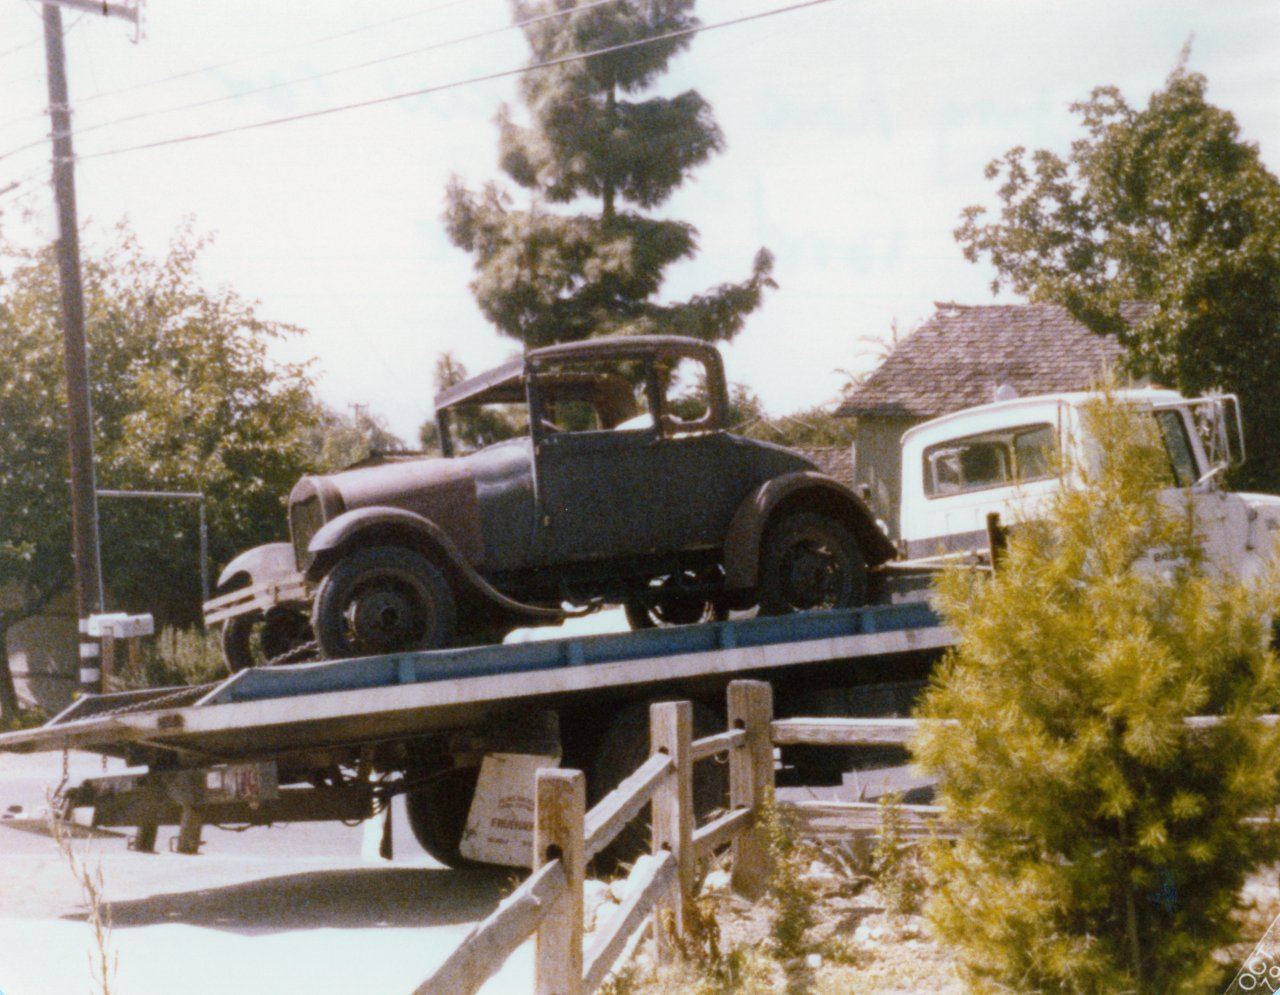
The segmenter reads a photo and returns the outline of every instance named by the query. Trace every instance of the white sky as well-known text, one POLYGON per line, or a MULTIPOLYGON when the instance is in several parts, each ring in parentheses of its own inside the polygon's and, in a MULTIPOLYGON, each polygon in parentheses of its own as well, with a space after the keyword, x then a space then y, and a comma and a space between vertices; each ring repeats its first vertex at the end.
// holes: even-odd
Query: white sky
MULTIPOLYGON (((1276 0, 1081 0, 1069 4, 1011 0, 835 0, 827 5, 701 34, 659 85, 667 93, 695 86, 712 104, 729 146, 656 213, 694 223, 702 233, 699 257, 670 270, 664 293, 674 300, 747 275, 757 247, 773 250, 779 286, 726 353, 729 377, 755 388, 774 415, 834 398, 848 371, 874 362, 864 338, 912 328, 933 312, 933 301, 989 302, 991 269, 966 263, 951 235, 964 205, 993 200, 983 166, 1015 144, 1063 151, 1080 130, 1067 105, 1100 84, 1117 84, 1135 105, 1163 84, 1184 43, 1194 35, 1191 68, 1208 75, 1210 100, 1232 111, 1274 172, 1280 168, 1280 8, 1276 0)), ((98 152, 434 86, 524 65, 529 51, 515 29, 269 92, 94 129, 103 122, 265 87, 509 25, 505 0, 381 0, 363 4, 302 0, 149 0, 142 43, 121 23, 64 9, 72 103, 76 110, 79 209, 89 246, 126 215, 157 255, 186 215, 217 239, 201 268, 206 280, 261 302, 262 315, 307 329, 281 356, 316 357, 321 396, 339 408, 363 402, 410 442, 430 412, 435 354, 452 348, 474 374, 518 348, 484 321, 470 296, 471 258, 448 243, 440 221, 445 183, 456 172, 473 187, 497 178, 495 113, 501 101, 516 103, 512 77, 335 115, 153 150, 91 159, 98 152)), ((0 156, 30 142, 37 147, 0 159, 0 185, 33 178, 0 200, 9 236, 22 205, 36 210, 30 238, 52 237, 40 12, 32 0, 0 0, 0 156)), ((786 5, 789 0, 700 0, 697 13, 706 24, 786 5)))

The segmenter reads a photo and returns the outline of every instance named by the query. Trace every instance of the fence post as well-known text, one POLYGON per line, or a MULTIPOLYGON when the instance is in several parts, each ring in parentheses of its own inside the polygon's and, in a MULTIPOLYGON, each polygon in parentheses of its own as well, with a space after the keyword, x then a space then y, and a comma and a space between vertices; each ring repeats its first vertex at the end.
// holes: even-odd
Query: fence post
POLYGON ((534 869, 559 858, 562 862, 568 887, 549 909, 537 932, 535 964, 535 995, 581 995, 583 970, 583 888, 585 865, 584 830, 585 808, 585 781, 582 773, 574 770, 545 769, 537 771, 535 814, 534 869))
POLYGON ((656 790, 652 800, 653 850, 655 854, 664 849, 670 850, 676 862, 677 882, 664 901, 657 904, 658 919, 655 931, 660 955, 665 958, 670 952, 669 943, 662 927, 667 924, 676 937, 685 936, 686 903, 692 902, 695 871, 692 846, 693 812, 691 743, 692 739, 692 705, 689 701, 657 703, 651 706, 651 753, 665 753, 671 758, 673 769, 656 790), (667 910, 667 923, 663 922, 663 908, 667 910))
POLYGON ((731 884, 734 890, 749 898, 758 898, 766 891, 771 870, 771 860, 767 841, 762 824, 762 806, 773 802, 774 792, 773 749, 771 730, 773 715, 773 699, 771 685, 761 681, 738 680, 730 683, 728 690, 728 720, 730 729, 744 729, 746 741, 745 748, 730 751, 730 804, 733 809, 751 807, 755 813, 753 825, 735 837, 732 846, 731 884))

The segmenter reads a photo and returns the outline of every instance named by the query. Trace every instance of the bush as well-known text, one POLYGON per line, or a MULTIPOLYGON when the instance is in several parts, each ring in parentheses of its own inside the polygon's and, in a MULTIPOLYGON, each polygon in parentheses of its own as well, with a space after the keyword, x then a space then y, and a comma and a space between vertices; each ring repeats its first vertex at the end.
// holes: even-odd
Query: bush
POLYGON ((1235 908, 1246 873, 1278 854, 1274 825, 1259 831, 1242 823, 1276 803, 1280 737, 1254 718, 1278 702, 1277 662, 1268 637, 1273 602, 1265 584, 1246 585, 1208 572, 1196 547, 1190 511, 1160 501, 1168 464, 1143 415, 1105 398, 1089 413, 1090 431, 1099 444, 1091 466, 1079 469, 1086 485, 1062 495, 1042 522, 1015 531, 1002 570, 990 581, 957 573, 940 585, 939 606, 961 637, 924 697, 921 716, 955 721, 926 725, 913 747, 917 763, 940 779, 940 800, 961 834, 954 845, 933 848, 928 914, 943 941, 951 944, 976 989, 1079 992, 1198 992, 1226 982, 1211 952, 1236 939, 1235 908), (1196 714, 1219 714, 1221 724, 1192 732, 1183 719, 1196 714))
POLYGON ((218 633, 194 628, 163 627, 142 655, 142 673, 138 675, 131 674, 131 682, 143 687, 162 687, 180 685, 198 685, 220 680, 228 676, 227 666, 223 657, 218 633))

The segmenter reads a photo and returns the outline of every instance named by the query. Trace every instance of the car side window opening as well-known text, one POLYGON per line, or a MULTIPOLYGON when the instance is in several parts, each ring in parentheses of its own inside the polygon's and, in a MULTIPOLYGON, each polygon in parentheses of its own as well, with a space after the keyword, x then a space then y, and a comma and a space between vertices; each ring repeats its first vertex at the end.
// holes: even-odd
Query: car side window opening
POLYGON ((703 360, 692 357, 681 357, 673 360, 661 359, 654 365, 662 401, 662 414, 664 434, 671 436, 705 431, 711 426, 712 418, 709 383, 709 373, 703 360))
POLYGON ((536 387, 538 393, 540 426, 544 435, 620 431, 642 431, 653 426, 646 384, 645 364, 630 360, 612 360, 560 365, 537 374, 536 387))
POLYGON ((1179 488, 1192 486, 1199 478, 1195 457, 1188 437, 1184 420, 1178 411, 1167 410, 1154 413, 1168 459, 1170 472, 1174 485, 1179 488))
POLYGON ((927 448, 923 454, 925 491, 927 497, 939 497, 998 486, 1049 478, 1056 473, 1057 433, 1051 424, 1037 424, 992 432, 944 442, 927 448))

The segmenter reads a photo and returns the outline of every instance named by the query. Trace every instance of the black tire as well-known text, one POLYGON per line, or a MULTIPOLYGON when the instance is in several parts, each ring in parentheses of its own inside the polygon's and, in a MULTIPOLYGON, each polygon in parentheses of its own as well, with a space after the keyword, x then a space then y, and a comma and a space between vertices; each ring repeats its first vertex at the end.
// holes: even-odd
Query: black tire
MULTIPOLYGON (((659 628, 724 620, 728 618, 728 609, 716 601, 680 590, 676 576, 672 575, 657 583, 656 591, 647 597, 628 600, 624 607, 626 617, 632 630, 659 628)), ((693 571, 686 571, 679 580, 686 586, 697 584, 700 578, 693 571)), ((717 567, 716 577, 723 576, 717 567)))
POLYGON ((320 583, 313 608, 312 626, 325 658, 339 658, 445 647, 453 641, 456 625, 456 604, 451 590, 441 571, 420 554, 402 547, 384 546, 357 549, 339 561, 320 583))
POLYGON ((256 612, 233 617, 224 623, 222 634, 222 651, 229 670, 234 673, 249 667, 268 665, 311 642, 313 637, 310 622, 305 613, 293 608, 276 606, 263 613, 256 612))
POLYGON ((761 545, 759 589, 760 615, 776 615, 808 610, 857 607, 867 603, 867 572, 865 560, 855 538, 844 524, 826 515, 814 512, 794 512, 788 514, 768 530, 761 545))
POLYGON ((420 788, 405 794, 406 812, 412 830, 417 841, 428 854, 447 867, 458 868, 477 865, 461 856, 459 849, 479 775, 479 767, 455 768, 435 775, 420 788))
MULTIPOLYGON (((650 701, 633 703, 624 707, 604 730, 597 743, 589 770, 587 787, 588 807, 594 806, 623 780, 641 766, 649 757, 650 701)), ((647 805, 593 861, 596 876, 611 876, 649 850, 651 842, 650 815, 647 805)), ((695 818, 700 822, 728 804, 728 765, 716 759, 706 759, 694 765, 693 792, 695 818)), ((724 731, 724 721, 715 710, 699 702, 693 702, 693 737, 697 739, 724 731)))

